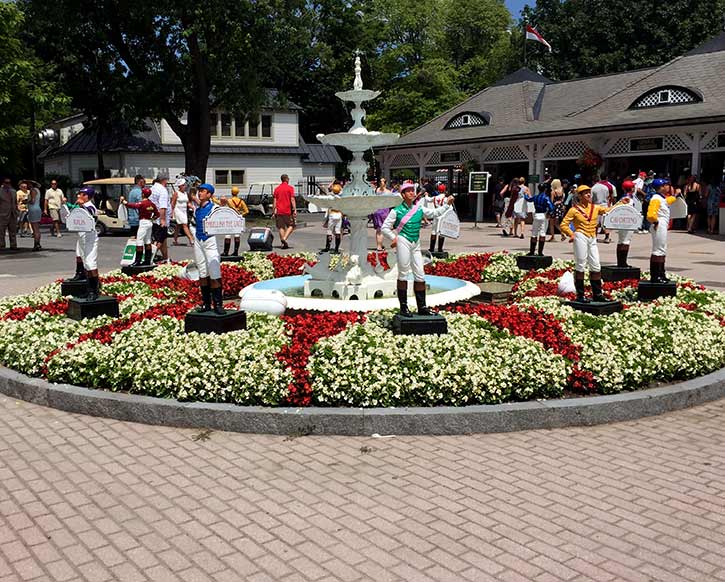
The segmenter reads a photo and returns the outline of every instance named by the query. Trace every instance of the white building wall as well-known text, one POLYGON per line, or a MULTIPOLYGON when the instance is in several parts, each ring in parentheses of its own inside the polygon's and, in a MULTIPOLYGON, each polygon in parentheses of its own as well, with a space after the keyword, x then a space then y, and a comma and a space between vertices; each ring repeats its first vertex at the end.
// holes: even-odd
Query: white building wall
MULTIPOLYGON (((211 137, 211 143, 218 145, 242 145, 295 146, 299 146, 299 133, 297 112, 265 111, 266 114, 272 113, 272 134, 271 138, 255 137, 211 137)), ((159 127, 162 143, 180 145, 181 141, 166 121, 162 120, 159 127)))
POLYGON ((318 164, 306 163, 302 165, 303 171, 302 176, 305 182, 308 177, 314 177, 317 182, 321 184, 326 185, 333 181, 335 177, 335 164, 318 164))
POLYGON ((274 145, 287 146, 299 146, 299 128, 297 111, 294 112, 274 112, 273 117, 273 122, 272 133, 274 145))

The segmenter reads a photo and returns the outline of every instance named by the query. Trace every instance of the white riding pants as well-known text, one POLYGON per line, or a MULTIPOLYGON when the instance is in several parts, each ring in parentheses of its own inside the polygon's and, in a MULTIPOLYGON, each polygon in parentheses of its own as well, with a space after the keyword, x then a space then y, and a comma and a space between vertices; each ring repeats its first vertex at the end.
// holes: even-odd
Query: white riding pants
POLYGON ((630 243, 634 233, 634 231, 630 230, 617 230, 617 244, 626 245, 630 245, 630 243))
POLYGON ((194 244, 194 259, 199 271, 200 278, 210 277, 212 279, 221 279, 220 258, 219 252, 217 247, 216 238, 213 236, 203 241, 195 239, 194 244))
POLYGON ((535 213, 533 218, 531 238, 545 238, 547 233, 548 221, 547 217, 545 213, 535 213))
POLYGON ((146 219, 140 219, 138 229, 136 237, 137 242, 137 246, 141 246, 147 244, 151 244, 152 237, 153 221, 146 219))
POLYGON ((407 280, 407 276, 412 272, 415 281, 420 282, 425 281, 424 264, 419 241, 413 243, 409 241, 402 236, 397 236, 397 258, 398 280, 407 280))
POLYGON ((96 230, 88 232, 79 232, 76 248, 76 255, 82 259, 84 268, 88 271, 97 270, 98 238, 96 230))
POLYGON ((651 254, 657 256, 666 256, 667 250, 667 234, 668 222, 660 220, 657 225, 656 230, 653 223, 650 227, 650 232, 652 239, 652 250, 651 254))
POLYGON ((327 218, 327 234, 331 236, 341 234, 342 230, 342 225, 343 217, 342 213, 338 212, 330 212, 327 218))
POLYGON ((576 266, 575 267, 576 271, 583 272, 588 263, 590 272, 599 272, 601 269, 596 236, 594 237, 588 237, 580 232, 576 232, 573 244, 575 257, 576 266))

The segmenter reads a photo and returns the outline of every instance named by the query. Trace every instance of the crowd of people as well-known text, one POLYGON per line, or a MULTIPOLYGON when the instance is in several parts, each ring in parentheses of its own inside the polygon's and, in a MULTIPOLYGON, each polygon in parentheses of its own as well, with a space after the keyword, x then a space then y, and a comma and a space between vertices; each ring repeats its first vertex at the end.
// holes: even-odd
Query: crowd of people
MULTIPOLYGON (((717 234, 717 223, 721 196, 725 189, 725 184, 720 177, 702 181, 693 176, 686 177, 681 184, 674 184, 669 178, 656 175, 654 171, 642 172, 625 179, 618 178, 612 181, 606 173, 595 175, 592 180, 584 181, 579 173, 572 178, 557 179, 547 174, 538 186, 537 197, 544 194, 552 204, 545 213, 547 224, 546 230, 542 231, 540 224, 535 224, 537 238, 543 231, 548 241, 553 241, 558 233, 563 241, 566 237, 559 226, 567 212, 577 202, 576 190, 581 185, 591 186, 592 200, 595 205, 612 206, 626 195, 625 189, 632 188, 643 218, 640 233, 648 232, 649 228, 646 217, 648 205, 655 192, 653 184, 657 178, 667 180, 667 196, 681 197, 686 201, 688 210, 686 228, 689 233, 695 234, 702 223, 706 223, 706 234, 717 234)), ((509 237, 525 238, 526 220, 529 214, 529 203, 534 201, 524 177, 515 177, 508 184, 503 177, 499 177, 493 189, 493 208, 497 227, 502 229, 502 236, 509 237)), ((610 233, 601 226, 598 233, 603 235, 603 243, 611 242, 610 233)))

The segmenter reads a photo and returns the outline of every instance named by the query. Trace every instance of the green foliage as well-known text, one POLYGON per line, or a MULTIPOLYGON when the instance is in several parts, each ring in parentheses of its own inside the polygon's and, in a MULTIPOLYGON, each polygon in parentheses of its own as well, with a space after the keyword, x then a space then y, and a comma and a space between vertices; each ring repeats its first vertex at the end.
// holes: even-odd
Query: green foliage
POLYGON ((52 70, 35 55, 27 43, 26 20, 20 9, 14 3, 0 3, 0 80, 0 165, 5 171, 18 173, 25 170, 22 155, 31 138, 31 118, 34 113, 38 126, 64 111, 67 100, 54 81, 52 70))
POLYGON ((547 77, 557 80, 604 74, 660 65, 688 51, 719 32, 725 7, 725 0, 670 0, 663 2, 651 0, 537 0, 535 7, 526 7, 523 12, 525 21, 534 23, 553 48, 553 53, 549 54, 535 43, 529 43, 529 67, 535 70, 538 66, 547 77))

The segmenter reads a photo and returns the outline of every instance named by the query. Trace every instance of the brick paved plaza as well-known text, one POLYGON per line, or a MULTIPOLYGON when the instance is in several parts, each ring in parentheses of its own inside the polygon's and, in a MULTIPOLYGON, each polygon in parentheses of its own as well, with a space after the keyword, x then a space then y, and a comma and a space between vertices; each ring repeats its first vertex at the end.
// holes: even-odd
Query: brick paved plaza
POLYGON ((725 401, 641 421, 596 427, 455 437, 356 438, 256 436, 148 426, 69 414, 0 396, 0 580, 115 581, 359 581, 499 580, 540 582, 560 580, 688 581, 725 580, 725 401))

